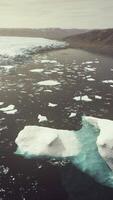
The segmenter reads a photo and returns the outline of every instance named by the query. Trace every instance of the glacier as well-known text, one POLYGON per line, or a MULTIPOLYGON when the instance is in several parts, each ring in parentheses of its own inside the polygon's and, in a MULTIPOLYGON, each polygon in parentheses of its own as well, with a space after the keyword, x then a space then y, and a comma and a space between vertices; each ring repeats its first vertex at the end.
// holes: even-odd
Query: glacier
POLYGON ((23 55, 27 53, 29 54, 31 51, 31 53, 33 52, 34 53, 41 50, 41 51, 46 49, 50 50, 49 49, 63 48, 67 46, 68 44, 66 42, 56 41, 58 40, 53 40, 42 38, 23 37, 12 37, 0 36, 0 55, 5 56, 3 55, 7 56, 14 57, 18 55, 23 55))

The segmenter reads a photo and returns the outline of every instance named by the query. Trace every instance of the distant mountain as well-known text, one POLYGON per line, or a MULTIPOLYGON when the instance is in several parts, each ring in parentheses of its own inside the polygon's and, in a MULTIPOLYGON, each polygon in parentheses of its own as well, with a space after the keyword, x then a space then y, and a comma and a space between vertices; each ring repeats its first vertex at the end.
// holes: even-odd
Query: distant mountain
POLYGON ((66 41, 70 43, 70 47, 83 49, 92 51, 94 52, 108 54, 113 56, 113 29, 105 29, 103 30, 95 30, 80 34, 77 35, 73 35, 65 38, 66 41))
POLYGON ((0 36, 18 36, 23 37, 21 36, 28 37, 42 37, 50 39, 55 39, 62 40, 62 39, 71 35, 74 35, 79 34, 87 31, 84 29, 67 29, 53 28, 37 29, 28 29, 14 28, 16 29, 12 28, 0 28, 0 36))

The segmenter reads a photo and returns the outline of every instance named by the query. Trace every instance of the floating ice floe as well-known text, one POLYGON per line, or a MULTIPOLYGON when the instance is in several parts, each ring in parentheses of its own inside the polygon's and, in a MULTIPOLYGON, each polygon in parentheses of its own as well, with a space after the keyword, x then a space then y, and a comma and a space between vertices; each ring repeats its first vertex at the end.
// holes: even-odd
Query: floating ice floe
POLYGON ((50 63, 51 64, 56 64, 58 62, 55 60, 41 60, 41 63, 44 64, 50 63))
POLYGON ((0 102, 0 106, 2 106, 4 103, 5 102, 0 102))
POLYGON ((64 42, 53 40, 42 38, 23 37, 6 37, 0 36, 0 55, 2 55, 13 56, 13 57, 18 55, 22 55, 26 53, 34 53, 41 50, 41 51, 47 49, 63 48, 68 45, 66 44, 68 43, 64 42))
POLYGON ((93 72, 97 69, 93 68, 86 67, 85 70, 93 72))
POLYGON ((82 96, 79 96, 72 98, 77 101, 82 101, 91 102, 93 100, 91 99, 86 95, 82 96))
POLYGON ((26 126, 18 135, 15 141, 17 145, 17 149, 16 154, 18 154, 28 158, 40 156, 46 156, 54 158, 57 157, 63 158, 68 157, 71 161, 74 164, 83 172, 88 174, 94 178, 97 181, 101 183, 110 187, 113 187, 113 161, 112 163, 113 157, 113 121, 109 120, 92 117, 84 116, 82 119, 82 127, 80 130, 76 131, 61 130, 43 127, 35 126, 26 126))
POLYGON ((4 69, 7 73, 8 72, 12 69, 16 67, 15 66, 7 65, 4 65, 0 66, 0 68, 4 69))
POLYGON ((40 114, 39 113, 38 118, 39 122, 43 122, 48 121, 47 117, 40 114))
POLYGON ((44 90, 44 92, 51 93, 52 93, 52 90, 44 90))
POLYGON ((113 80, 103 80, 105 81, 101 81, 104 83, 113 83, 113 80))
POLYGON ((106 162, 109 167, 113 170, 113 121, 111 120, 95 118, 96 117, 85 117, 85 120, 92 125, 98 130, 99 130, 99 135, 98 135, 96 143, 98 148, 98 151, 101 156, 106 162))
POLYGON ((15 114, 17 111, 17 109, 15 109, 15 106, 11 104, 12 105, 10 105, 6 107, 0 108, 0 112, 1 111, 6 114, 15 114))
POLYGON ((38 69, 33 69, 29 71, 32 72, 40 73, 44 71, 44 69, 40 69, 42 68, 38 69))
POLYGON ((61 83, 55 80, 44 80, 46 81, 41 81, 37 83, 40 85, 49 86, 53 86, 58 85, 61 83))
POLYGON ((85 64, 92 64, 94 62, 92 61, 85 61, 81 63, 84 65, 85 64))
POLYGON ((95 81, 95 79, 93 78, 89 78, 86 80, 91 81, 95 81))
POLYGON ((6 175, 9 171, 9 168, 4 166, 5 165, 1 165, 0 168, 0 174, 4 175, 2 174, 6 175))
POLYGON ((74 133, 74 131, 62 130, 55 129, 43 127, 35 126, 26 126, 18 135, 15 141, 15 142, 18 146, 16 153, 17 154, 22 155, 26 157, 39 156, 48 156, 61 157, 65 157, 76 156, 80 151, 80 144, 77 138, 74 133))
POLYGON ((76 117, 77 113, 72 112, 69 116, 69 118, 76 117))
POLYGON ((51 107, 56 107, 58 104, 49 103, 48 106, 51 107))
POLYGON ((102 99, 102 96, 96 95, 95 94, 95 99, 102 99))

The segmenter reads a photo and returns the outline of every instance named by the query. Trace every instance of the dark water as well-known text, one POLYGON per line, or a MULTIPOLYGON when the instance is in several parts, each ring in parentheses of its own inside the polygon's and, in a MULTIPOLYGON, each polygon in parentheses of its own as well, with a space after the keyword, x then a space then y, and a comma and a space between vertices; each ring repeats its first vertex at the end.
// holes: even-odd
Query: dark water
POLYGON ((113 79, 113 59, 108 57, 98 55, 79 50, 67 49, 43 53, 34 56, 30 59, 26 60, 19 58, 12 60, 1 61, 2 65, 16 65, 13 69, 7 70, 1 67, 0 72, 0 102, 4 102, 4 105, 0 106, 1 108, 13 104, 18 111, 18 112, 13 115, 4 113, 0 110, 0 190, 0 200, 62 200, 107 200, 113 198, 113 189, 101 185, 95 182, 92 178, 78 170, 69 160, 65 159, 61 160, 51 159, 27 159, 14 155, 16 149, 15 140, 20 130, 22 130, 25 125, 38 125, 61 129, 78 130, 81 126, 79 117, 68 118, 72 111, 73 112, 82 110, 83 114, 112 119, 113 111, 113 83, 104 83, 103 80, 109 80, 113 79), (41 86, 36 83, 46 80, 57 80, 62 84, 55 86, 41 86), (74 101, 73 97, 81 95, 87 95, 93 101, 89 102, 74 101), (39 113, 48 117, 48 121, 39 123, 37 117, 39 113), (34 73, 29 71, 36 68, 40 68, 45 70, 40 73, 34 73), (41 60, 56 60, 56 63, 42 63, 41 60), (59 105, 56 107, 48 107, 49 102, 57 104, 59 105), (99 99, 95 98, 95 94, 103 98, 99 99), (95 69, 93 71, 88 70, 86 67, 95 69))

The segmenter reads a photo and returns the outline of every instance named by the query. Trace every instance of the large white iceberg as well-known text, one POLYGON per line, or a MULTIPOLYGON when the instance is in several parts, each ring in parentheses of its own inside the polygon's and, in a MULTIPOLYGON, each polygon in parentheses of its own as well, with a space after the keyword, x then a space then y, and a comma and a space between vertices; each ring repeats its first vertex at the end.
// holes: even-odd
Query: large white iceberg
POLYGON ((95 126, 95 128, 99 130, 99 135, 98 135, 96 143, 98 148, 99 153, 101 156, 106 162, 109 167, 113 170, 113 121, 111 120, 95 118, 96 117, 85 117, 85 120, 94 126, 95 126))
POLYGON ((80 149, 80 144, 77 138, 74 133, 74 131, 62 130, 54 129, 45 127, 35 126, 26 126, 18 135, 15 141, 18 147, 16 153, 22 155, 26 157, 43 156, 62 157, 76 156, 79 153, 80 149))
POLYGON ((15 141, 17 145, 17 149, 16 154, 18 154, 29 158, 32 157, 42 156, 61 157, 61 158, 66 157, 70 158, 70 161, 83 172, 88 174, 94 178, 97 181, 108 186, 113 187, 113 162, 112 164, 113 158, 113 121, 109 120, 92 117, 84 116, 82 120, 82 124, 83 124, 82 128, 78 131, 59 130, 55 129, 37 126, 26 126, 18 135, 15 141))

